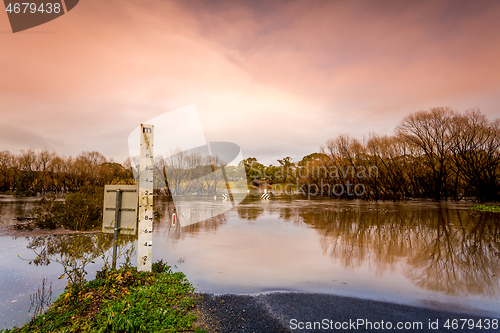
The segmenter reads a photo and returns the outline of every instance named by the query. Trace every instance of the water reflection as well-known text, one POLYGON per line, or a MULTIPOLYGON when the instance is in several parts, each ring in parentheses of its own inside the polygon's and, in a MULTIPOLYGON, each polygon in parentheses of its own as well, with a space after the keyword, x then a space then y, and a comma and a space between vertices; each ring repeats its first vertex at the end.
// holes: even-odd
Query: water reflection
POLYGON ((11 196, 2 195, 0 198, 0 225, 11 225, 17 223, 17 217, 25 217, 30 215, 30 211, 35 205, 35 198, 18 198, 11 196))
POLYGON ((169 226, 166 231, 165 239, 169 239, 175 242, 188 236, 191 237, 202 232, 207 233, 214 233, 227 222, 227 217, 224 215, 219 215, 212 218, 199 223, 193 224, 183 227, 179 225, 169 226))
POLYGON ((403 261, 405 265, 404 273, 416 286, 432 291, 456 295, 481 294, 491 296, 498 295, 500 290, 498 277, 500 273, 499 255, 500 251, 500 237, 498 220, 495 216, 473 213, 468 211, 442 208, 409 210, 398 207, 394 209, 335 209, 302 211, 297 214, 303 222, 312 226, 321 236, 321 245, 324 253, 341 262, 345 268, 353 268, 361 265, 368 261, 373 264, 376 271, 380 274, 387 270, 394 270, 396 265, 403 261))
MULTIPOLYGON (((69 257, 82 258, 98 256, 111 248, 113 241, 113 234, 91 233, 85 234, 81 233, 79 234, 65 234, 44 236, 30 237, 27 248, 33 251, 34 255, 33 259, 23 258, 28 260, 30 264, 41 265, 49 265, 55 258, 59 258, 63 259, 69 257)), ((121 236, 119 240, 124 240, 126 236, 121 236)))
POLYGON ((255 207, 248 209, 242 208, 240 205, 237 210, 239 218, 241 219, 252 220, 256 220, 258 216, 263 214, 264 213, 264 209, 263 208, 255 207))
POLYGON ((297 223, 302 222, 314 229, 320 236, 319 240, 324 254, 330 257, 347 269, 354 269, 367 264, 380 276, 386 271, 396 270, 397 265, 404 264, 403 274, 420 288, 435 292, 441 292, 452 295, 479 295, 496 296, 500 294, 500 215, 474 212, 466 209, 459 209, 440 204, 428 205, 381 204, 347 205, 343 202, 327 201, 322 200, 298 205, 272 205, 265 209, 260 205, 252 202, 238 206, 238 218, 253 221, 263 214, 278 213, 280 219, 297 223))
MULTIPOLYGON (((498 311, 500 290, 500 214, 478 213, 469 210, 467 205, 424 203, 374 203, 323 199, 305 200, 297 196, 274 197, 271 201, 261 201, 259 196, 248 198, 233 210, 196 224, 186 226, 172 225, 172 215, 175 211, 173 202, 163 198, 154 197, 158 210, 163 217, 154 221, 154 260, 161 259, 176 264, 202 292, 225 293, 258 292, 266 290, 296 290, 328 293, 423 305, 428 301, 459 305, 466 309, 473 307, 482 311, 498 311)), ((17 257, 18 252, 24 258, 33 259, 32 263, 44 266, 50 258, 76 255, 72 251, 78 249, 79 255, 94 255, 111 247, 113 235, 91 234, 69 234, 12 239, 3 235, 2 250, 6 255, 1 267, 0 300, 6 308, 4 318, 12 317, 13 311, 20 311, 15 306, 23 301, 27 310, 29 305, 27 285, 37 286, 30 274, 37 277, 50 276, 55 283, 63 270, 58 265, 50 270, 40 266, 35 270, 17 257)), ((89 279, 102 265, 102 261, 89 266, 89 279)), ((194 212, 206 207, 192 202, 194 212)))
MULTIPOLYGON (((113 234, 96 233, 80 233, 64 234, 44 236, 35 236, 30 238, 27 248, 33 251, 34 256, 31 258, 21 258, 36 266, 45 266, 51 263, 58 263, 64 268, 65 276, 69 283, 73 284, 82 282, 86 280, 86 276, 89 272, 89 268, 97 258, 103 259, 104 267, 110 268, 113 259, 110 250, 113 245, 113 234)), ((128 265, 132 265, 132 259, 135 253, 135 236, 129 235, 119 235, 117 242, 117 260, 124 262, 128 265)))
POLYGON ((408 258, 408 266, 405 274, 418 286, 430 290, 444 292, 450 294, 480 294, 494 296, 499 294, 500 256, 500 237, 498 220, 492 220, 493 215, 487 216, 483 214, 458 211, 439 211, 432 227, 427 230, 427 235, 416 242, 417 251, 408 258))
MULTIPOLYGON (((273 203, 263 203, 257 200, 248 199, 236 209, 238 218, 252 223, 262 216, 273 216, 296 225, 304 224, 316 232, 323 253, 345 269, 354 270, 366 265, 380 277, 387 271, 394 271, 401 265, 404 276, 416 286, 425 290, 453 295, 475 295, 496 296, 500 294, 500 216, 495 214, 481 213, 439 204, 390 204, 348 203, 328 200, 308 201, 281 200, 273 203)), ((27 246, 37 254, 34 264, 47 264, 50 257, 73 255, 75 246, 82 255, 104 252, 112 246, 112 235, 90 234, 34 237, 27 246)), ((155 223, 155 234, 174 244, 187 237, 192 237, 201 233, 214 234, 228 222, 228 214, 222 214, 199 223, 183 226, 172 223, 171 215, 175 211, 172 201, 160 201, 162 220, 155 223)), ((206 206, 193 204, 193 214, 199 213, 206 206)))

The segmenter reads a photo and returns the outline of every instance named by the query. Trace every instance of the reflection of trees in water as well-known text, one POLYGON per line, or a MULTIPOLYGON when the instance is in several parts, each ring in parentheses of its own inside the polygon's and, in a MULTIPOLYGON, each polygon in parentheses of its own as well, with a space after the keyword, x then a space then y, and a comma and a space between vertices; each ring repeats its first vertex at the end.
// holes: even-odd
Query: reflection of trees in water
MULTIPOLYGON (((277 215, 280 219, 288 222, 301 223, 300 214, 308 207, 309 203, 307 205, 303 203, 299 204, 293 196, 285 195, 287 196, 278 196, 278 201, 274 202, 272 201, 266 202, 261 200, 259 196, 247 196, 237 207, 237 212, 240 219, 251 220, 256 220, 261 215, 265 213, 271 215, 277 215)), ((323 205, 320 209, 324 209, 323 205)))
MULTIPOLYGON (((194 219, 198 218, 203 221, 183 227, 180 226, 180 224, 172 225, 172 215, 175 211, 175 207, 173 201, 165 201, 157 204, 163 216, 160 220, 155 220, 155 230, 166 239, 170 239, 175 243, 177 240, 185 238, 188 234, 190 238, 195 234, 202 232, 208 232, 215 233, 219 227, 227 222, 227 218, 224 213, 208 219, 201 218, 207 215, 206 212, 199 211, 200 217, 193 216, 194 219)), ((196 214, 196 210, 192 210, 192 214, 196 214)))
MULTIPOLYGON (((87 266, 92 263, 96 258, 101 257, 104 261, 104 265, 103 269, 110 269, 111 254, 107 252, 113 244, 113 235, 100 233, 85 234, 81 233, 74 234, 56 235, 37 237, 33 237, 27 247, 33 251, 35 255, 35 259, 24 259, 36 265, 49 265, 52 261, 62 265, 64 273, 61 277, 66 276, 69 286, 75 286, 80 284, 85 281, 85 277, 87 273, 87 266)), ((118 239, 117 254, 117 258, 124 257, 124 265, 131 265, 130 259, 135 251, 134 241, 136 236, 122 235, 118 239)))
POLYGON ((309 209, 299 214, 301 218, 306 224, 312 224, 321 236, 320 241, 324 253, 334 258, 341 260, 343 267, 352 268, 362 265, 365 261, 376 264, 376 272, 381 273, 397 263, 412 250, 411 243, 408 243, 406 238, 408 227, 397 223, 397 218, 383 221, 386 216, 392 216, 388 211, 368 210, 363 211, 343 208, 332 208, 324 210, 309 209))
POLYGON ((292 209, 288 207, 285 207, 279 210, 279 218, 286 221, 290 221, 294 216, 295 215, 292 209))
POLYGON ((168 234, 165 236, 175 242, 186 237, 188 235, 190 237, 201 232, 210 233, 215 233, 219 228, 219 227, 227 222, 227 218, 224 213, 206 220, 183 227, 178 224, 174 226, 170 223, 167 228, 166 233, 168 234))
POLYGON ((377 273, 381 274, 386 270, 396 268, 396 264, 403 261, 407 264, 404 274, 418 286, 429 290, 451 294, 478 294, 495 295, 500 292, 499 278, 500 272, 500 245, 499 218, 492 215, 488 216, 461 210, 442 209, 422 209, 418 210, 402 209, 365 209, 361 210, 349 208, 333 209, 311 209, 304 210, 299 214, 303 222, 315 228, 321 236, 320 242, 325 254, 341 260, 344 267, 353 268, 366 263, 375 263, 377 273))
POLYGON ((498 294, 500 290, 499 280, 500 268, 500 238, 498 222, 483 214, 454 212, 448 211, 439 211, 435 223, 427 236, 422 239, 419 248, 419 252, 408 260, 409 265, 405 273, 417 286, 431 290, 454 294, 484 294, 492 296, 498 294))
POLYGON ((244 206, 237 206, 237 212, 240 219, 252 220, 256 220, 258 216, 265 212, 263 208, 251 206, 252 207, 244 206))
MULTIPOLYGON (((92 233, 86 234, 80 233, 78 234, 65 234, 44 236, 32 237, 27 247, 29 249, 33 250, 37 256, 35 259, 30 261, 36 265, 48 265, 53 258, 57 257, 62 258, 66 256, 72 256, 78 258, 83 258, 87 256, 99 255, 107 250, 112 246, 113 240, 113 234, 92 233)), ((130 238, 123 235, 119 238, 124 240, 130 238)))
MULTIPOLYGON (((113 236, 109 234, 96 233, 90 234, 76 233, 78 234, 55 235, 39 237, 33 237, 27 247, 32 250, 36 256, 35 259, 24 259, 36 265, 48 265, 52 262, 56 262, 62 265, 64 273, 61 277, 66 276, 69 286, 73 287, 79 285, 85 281, 85 277, 87 273, 87 266, 92 263, 97 257, 102 257, 105 263, 103 269, 110 269, 110 263, 111 255, 106 255, 106 251, 113 245, 113 236)), ((134 243, 135 237, 128 235, 122 235, 118 239, 117 254, 117 258, 124 256, 125 261, 124 265, 131 265, 130 259, 135 251, 134 243)))
POLYGON ((261 215, 265 213, 271 214, 275 214, 279 215, 279 218, 289 222, 292 218, 297 219, 299 214, 302 209, 302 206, 297 206, 290 196, 280 197, 279 202, 280 204, 284 203, 288 205, 284 206, 277 206, 270 202, 262 202, 259 197, 253 197, 249 196, 237 206, 237 212, 240 219, 250 220, 255 220, 261 215))
POLYGON ((18 201, 6 201, 0 202, 0 224, 7 225, 17 223, 13 219, 17 217, 24 217, 29 216, 30 210, 37 204, 33 201, 24 201, 20 200, 18 201))
MULTIPOLYGON (((451 209, 444 206, 431 207, 370 205, 356 207, 336 205, 319 205, 312 203, 307 206, 292 204, 263 206, 261 203, 248 202, 237 207, 238 218, 252 221, 264 214, 276 215, 281 219, 295 223, 304 223, 315 229, 320 236, 320 243, 325 255, 340 261, 345 268, 354 268, 367 264, 380 275, 387 270, 395 270, 398 264, 404 265, 403 274, 417 286, 432 291, 464 295, 471 294, 500 295, 500 215, 479 213, 462 209, 451 209)), ((168 228, 169 237, 175 240, 200 232, 216 231, 219 225, 226 222, 226 216, 222 214, 212 219, 181 229, 177 226, 168 228)))

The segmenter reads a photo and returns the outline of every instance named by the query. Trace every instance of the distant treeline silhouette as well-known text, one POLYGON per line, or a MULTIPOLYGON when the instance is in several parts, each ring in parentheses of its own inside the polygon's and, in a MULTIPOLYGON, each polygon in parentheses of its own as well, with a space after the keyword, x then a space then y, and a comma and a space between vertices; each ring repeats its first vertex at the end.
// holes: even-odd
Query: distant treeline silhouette
POLYGON ((354 198, 370 200, 405 200, 411 198, 424 198, 436 200, 460 200, 465 198, 480 201, 500 201, 500 119, 490 121, 477 109, 469 110, 462 114, 447 107, 438 107, 412 113, 403 119, 393 135, 379 135, 371 133, 362 141, 343 134, 329 140, 320 148, 320 152, 308 155, 296 164, 290 162, 290 157, 278 161, 281 166, 264 166, 251 157, 245 160, 249 181, 264 180, 269 184, 284 183, 295 183, 298 190, 306 190, 315 195, 328 195, 340 198, 354 198))

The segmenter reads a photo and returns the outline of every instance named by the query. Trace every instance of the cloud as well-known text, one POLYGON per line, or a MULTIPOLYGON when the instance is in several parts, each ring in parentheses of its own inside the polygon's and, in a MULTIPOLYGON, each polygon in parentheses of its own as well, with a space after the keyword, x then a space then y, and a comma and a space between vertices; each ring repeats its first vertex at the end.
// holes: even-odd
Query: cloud
POLYGON ((39 148, 50 150, 54 149, 54 145, 51 143, 43 136, 35 132, 31 129, 27 129, 19 126, 14 125, 10 125, 0 124, 0 140, 2 143, 2 150, 7 150, 13 153, 18 153, 18 151, 28 149, 36 145, 39 148))
MULTIPOLYGON (((53 147, 77 154, 82 150, 98 150, 120 162, 127 156, 126 137, 141 122, 177 108, 192 104, 197 104, 207 140, 237 142, 245 154, 267 159, 267 164, 288 155, 300 156, 315 151, 327 138, 347 132, 360 137, 370 129, 387 134, 408 112, 444 104, 460 109, 479 107, 491 117, 498 116, 499 98, 496 93, 500 78, 500 30, 496 19, 500 13, 500 4, 493 2, 470 3, 428 2, 284 1, 280 2, 254 1, 107 1, 87 0, 69 13, 31 31, 55 31, 47 34, 36 33, 0 34, 2 41, 0 91, 0 115, 6 127, 22 124, 23 128, 60 144, 53 147)), ((0 149, 7 149, 10 141, 5 139, 0 142, 0 149)), ((25 145, 41 145, 41 141, 34 138, 25 145)), ((0 20, 0 30, 7 30, 6 23, 0 20)))

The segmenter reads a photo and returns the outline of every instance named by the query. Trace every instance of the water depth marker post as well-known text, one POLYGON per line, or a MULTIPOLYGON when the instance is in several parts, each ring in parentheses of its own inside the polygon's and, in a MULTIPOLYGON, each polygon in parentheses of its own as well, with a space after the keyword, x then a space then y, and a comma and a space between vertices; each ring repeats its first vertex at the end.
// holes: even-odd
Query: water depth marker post
POLYGON ((153 149, 154 125, 149 125, 141 124, 140 155, 139 186, 139 217, 138 232, 137 267, 138 271, 151 271, 152 263, 152 242, 153 220, 153 190, 154 186, 153 161, 153 149))

